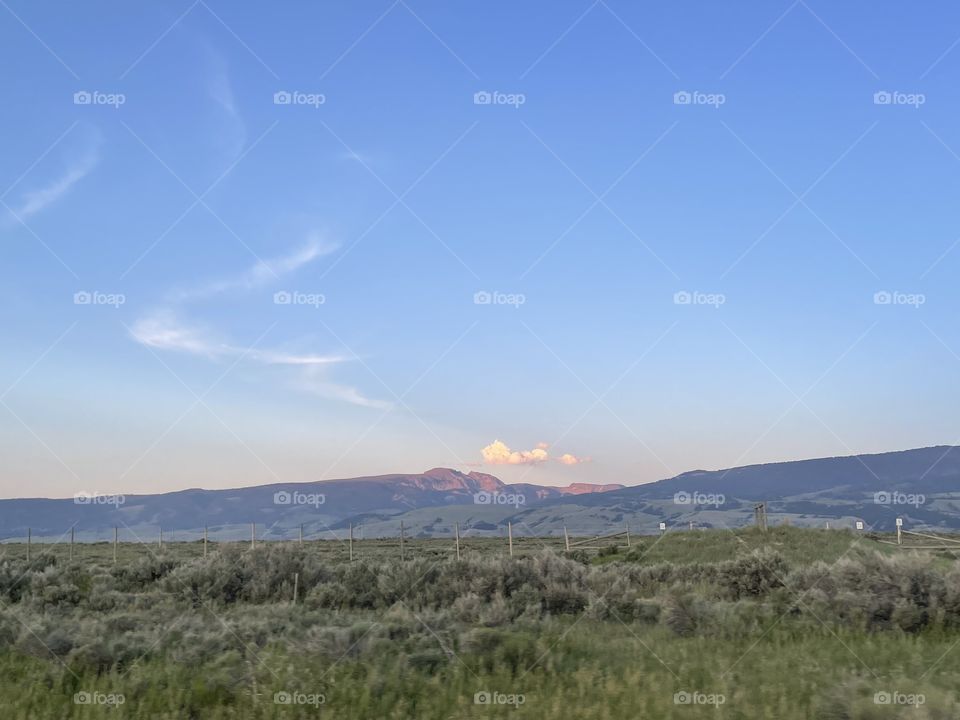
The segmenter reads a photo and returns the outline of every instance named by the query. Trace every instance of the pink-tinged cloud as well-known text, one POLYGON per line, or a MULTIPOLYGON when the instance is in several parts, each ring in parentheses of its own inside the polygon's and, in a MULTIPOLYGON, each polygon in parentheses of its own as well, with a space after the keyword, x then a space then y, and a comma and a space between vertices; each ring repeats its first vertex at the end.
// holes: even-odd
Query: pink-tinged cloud
POLYGON ((569 453, 566 453, 557 458, 559 462, 565 465, 575 465, 590 462, 592 458, 581 458, 569 453))
POLYGON ((499 440, 495 440, 494 442, 483 448, 481 452, 484 463, 490 465, 512 465, 535 464, 546 462, 549 458, 546 450, 540 447, 527 451, 513 451, 506 444, 499 440))

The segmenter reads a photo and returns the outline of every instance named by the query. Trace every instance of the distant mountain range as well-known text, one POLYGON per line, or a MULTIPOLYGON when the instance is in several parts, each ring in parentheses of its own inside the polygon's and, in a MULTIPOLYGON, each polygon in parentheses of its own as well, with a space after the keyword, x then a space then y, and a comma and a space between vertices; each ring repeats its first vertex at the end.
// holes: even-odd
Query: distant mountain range
POLYGON ((101 495, 84 493, 70 499, 0 499, 0 539, 23 538, 30 529, 34 537, 57 539, 72 527, 80 540, 112 536, 113 528, 152 540, 160 527, 167 533, 184 530, 195 535, 207 527, 214 536, 249 536, 249 523, 256 523, 262 536, 281 538, 298 532, 301 524, 308 535, 342 535, 342 529, 369 521, 377 523, 399 517, 415 509, 467 506, 498 513, 507 508, 515 509, 557 498, 575 497, 625 488, 618 484, 600 485, 577 483, 561 488, 522 483, 509 486, 493 475, 477 472, 466 473, 446 468, 435 468, 419 474, 397 474, 293 484, 276 484, 224 490, 193 489, 154 495, 101 495))
POLYGON ((815 526, 852 527, 859 518, 868 528, 891 530, 899 516, 907 526, 960 530, 960 447, 942 446, 907 451, 746 466, 727 470, 687 472, 672 478, 639 486, 575 484, 560 488, 528 484, 506 484, 491 474, 437 468, 418 474, 399 474, 295 484, 277 484, 225 490, 193 489, 156 495, 104 496, 74 499, 0 499, 0 539, 24 538, 29 527, 35 537, 57 539, 74 526, 78 539, 108 539, 117 525, 125 535, 152 541, 161 526, 167 538, 197 538, 205 526, 219 539, 249 537, 249 523, 256 523, 259 538, 276 539, 295 537, 302 524, 307 537, 344 537, 350 525, 366 537, 395 536, 402 521, 410 536, 448 536, 458 522, 464 535, 499 535, 512 523, 515 534, 593 534, 628 526, 637 533, 656 532, 660 521, 671 527, 738 527, 752 521, 754 503, 767 502, 770 521, 815 526))

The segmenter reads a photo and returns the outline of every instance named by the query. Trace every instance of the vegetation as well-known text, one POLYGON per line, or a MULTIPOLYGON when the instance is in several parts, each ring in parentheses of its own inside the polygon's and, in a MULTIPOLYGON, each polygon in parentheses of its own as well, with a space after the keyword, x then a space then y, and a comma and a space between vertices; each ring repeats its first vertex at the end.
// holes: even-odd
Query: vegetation
POLYGON ((342 718, 713 718, 957 718, 960 714, 955 651, 960 638, 960 565, 953 558, 907 553, 852 533, 778 528, 767 533, 711 531, 632 539, 631 546, 565 554, 554 543, 518 542, 518 557, 506 557, 503 543, 469 541, 459 562, 447 542, 408 542, 401 562, 395 546, 375 541, 358 542, 352 564, 337 543, 222 545, 203 558, 195 546, 125 547, 114 565, 111 546, 77 547, 72 563, 59 551, 26 555, 22 546, 6 546, 0 565, 0 686, 7 718, 342 718))

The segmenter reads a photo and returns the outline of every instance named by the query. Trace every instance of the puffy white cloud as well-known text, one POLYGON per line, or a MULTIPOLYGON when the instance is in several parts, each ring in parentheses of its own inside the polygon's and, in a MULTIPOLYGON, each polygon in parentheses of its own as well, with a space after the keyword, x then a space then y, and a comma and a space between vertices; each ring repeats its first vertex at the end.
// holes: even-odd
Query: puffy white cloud
POLYGON ((491 465, 511 465, 534 464, 546 462, 549 458, 545 449, 539 446, 530 451, 512 451, 506 444, 499 440, 495 440, 494 442, 483 448, 481 452, 484 462, 491 465))
POLYGON ((551 458, 548 452, 549 444, 545 442, 540 442, 531 450, 513 450, 500 440, 496 440, 480 451, 485 465, 535 465, 554 460, 568 466, 577 465, 591 461, 590 457, 584 458, 569 453, 565 453, 555 458, 551 458))

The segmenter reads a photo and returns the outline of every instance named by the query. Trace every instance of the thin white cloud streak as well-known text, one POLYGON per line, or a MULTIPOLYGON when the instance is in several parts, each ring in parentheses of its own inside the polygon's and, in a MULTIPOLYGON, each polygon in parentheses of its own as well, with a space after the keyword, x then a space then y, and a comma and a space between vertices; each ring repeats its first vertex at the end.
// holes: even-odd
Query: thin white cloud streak
MULTIPOLYGON (((142 345, 158 350, 176 352, 199 356, 215 361, 230 357, 241 357, 245 360, 265 366, 288 366, 300 370, 292 385, 298 391, 363 407, 384 409, 392 406, 388 403, 366 397, 356 388, 332 382, 326 375, 326 368, 353 360, 353 356, 293 353, 274 349, 245 348, 226 341, 208 328, 182 322, 172 308, 166 307, 138 320, 130 330, 131 338, 142 345)), ((322 242, 318 234, 314 234, 306 243, 284 256, 259 262, 240 275, 198 288, 175 293, 174 303, 194 300, 232 291, 252 291, 299 269, 336 249, 335 245, 322 242)))
POLYGON ((99 152, 96 146, 92 146, 80 157, 71 162, 62 174, 44 187, 24 193, 20 204, 11 211, 12 218, 25 220, 52 205, 68 193, 72 187, 89 175, 95 168, 99 162, 99 152))
POLYGON ((322 369, 315 366, 307 369, 294 386, 299 390, 328 399, 333 399, 368 408, 385 409, 392 407, 392 403, 369 398, 360 393, 356 388, 332 382, 321 374, 322 369))
POLYGON ((349 357, 333 355, 293 354, 269 350, 260 350, 241 347, 220 341, 208 329, 182 324, 171 311, 161 311, 136 322, 130 332, 133 339, 143 345, 160 350, 180 352, 215 359, 231 356, 243 356, 253 361, 268 365, 313 366, 329 365, 346 362, 349 357))
POLYGON ((209 70, 206 81, 208 94, 215 104, 223 111, 226 122, 226 130, 219 139, 226 153, 232 158, 236 158, 242 153, 247 141, 247 128, 238 108, 230 77, 228 64, 224 56, 211 48, 207 48, 209 70))
POLYGON ((247 270, 236 276, 219 280, 204 286, 176 292, 172 299, 176 301, 187 301, 205 298, 232 291, 251 291, 264 286, 300 269, 315 260, 335 251, 339 246, 333 243, 325 242, 318 233, 313 233, 304 244, 286 255, 272 259, 260 260, 247 270))
POLYGON ((182 352, 215 359, 232 353, 228 345, 213 340, 208 331, 200 328, 186 326, 179 323, 171 311, 163 310, 151 316, 138 320, 130 330, 131 337, 139 343, 155 349, 182 352))

